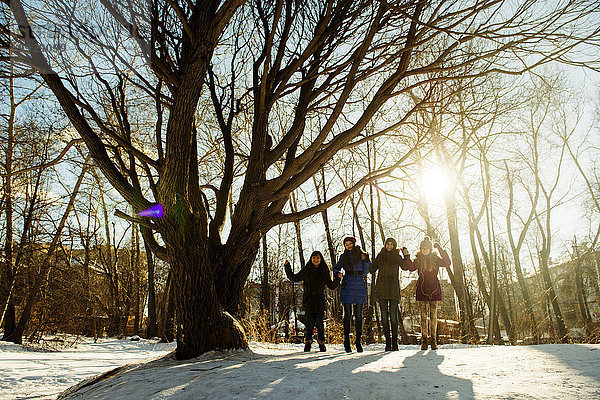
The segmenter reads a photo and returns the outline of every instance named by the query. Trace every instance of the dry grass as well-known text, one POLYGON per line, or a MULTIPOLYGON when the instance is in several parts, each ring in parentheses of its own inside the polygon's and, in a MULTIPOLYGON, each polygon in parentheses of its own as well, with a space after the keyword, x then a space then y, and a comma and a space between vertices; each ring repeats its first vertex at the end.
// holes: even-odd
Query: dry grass
POLYGON ((284 323, 284 319, 280 319, 276 324, 272 324, 267 311, 261 310, 261 311, 247 319, 242 320, 241 323, 245 330, 248 340, 255 341, 273 343, 280 343, 284 341, 279 332, 282 328, 284 323))

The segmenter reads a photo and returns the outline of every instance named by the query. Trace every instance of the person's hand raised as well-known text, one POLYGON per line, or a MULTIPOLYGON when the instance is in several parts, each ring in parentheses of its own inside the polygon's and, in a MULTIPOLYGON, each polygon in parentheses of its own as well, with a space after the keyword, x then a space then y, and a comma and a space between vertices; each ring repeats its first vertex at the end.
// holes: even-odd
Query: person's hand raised
POLYGON ((406 257, 410 255, 408 249, 406 247, 402 247, 401 252, 402 250, 402 254, 405 258, 406 257))

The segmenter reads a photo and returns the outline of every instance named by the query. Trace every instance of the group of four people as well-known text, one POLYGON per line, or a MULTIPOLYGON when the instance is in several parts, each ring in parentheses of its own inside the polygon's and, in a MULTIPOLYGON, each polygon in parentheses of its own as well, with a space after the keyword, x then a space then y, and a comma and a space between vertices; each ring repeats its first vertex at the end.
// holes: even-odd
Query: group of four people
POLYGON ((317 327, 317 339, 320 351, 326 351, 323 319, 326 307, 325 296, 325 287, 336 289, 341 280, 340 301, 343 306, 344 347, 346 352, 351 352, 350 337, 350 329, 352 314, 355 318, 355 344, 357 352, 363 352, 361 343, 362 329, 362 310, 367 298, 366 274, 379 271, 374 287, 374 295, 379 303, 386 344, 385 351, 398 350, 398 304, 401 299, 399 277, 399 269, 419 272, 416 288, 416 299, 420 307, 422 342, 421 349, 425 350, 430 343, 432 351, 437 349, 436 337, 438 304, 442 299, 441 287, 437 276, 440 267, 450 267, 450 259, 446 251, 437 243, 432 243, 428 236, 420 244, 420 250, 412 261, 406 247, 397 248, 397 242, 392 238, 386 239, 384 246, 371 264, 368 254, 356 244, 356 238, 348 236, 343 241, 345 250, 333 269, 333 278, 321 252, 317 251, 312 253, 310 261, 297 273, 293 273, 290 263, 286 261, 284 265, 286 275, 294 282, 304 281, 303 305, 306 317, 304 351, 310 351, 311 347, 314 327, 317 327), (438 250, 439 255, 433 252, 434 248, 438 250))

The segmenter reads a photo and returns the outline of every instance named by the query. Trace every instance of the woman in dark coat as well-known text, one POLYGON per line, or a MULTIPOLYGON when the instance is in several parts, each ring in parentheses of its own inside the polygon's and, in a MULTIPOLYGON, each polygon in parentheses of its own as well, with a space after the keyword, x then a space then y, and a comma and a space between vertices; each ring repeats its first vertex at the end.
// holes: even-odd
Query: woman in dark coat
POLYGON ((440 267, 449 267, 451 263, 449 256, 437 242, 432 245, 430 238, 426 236, 420 244, 420 252, 417 252, 416 257, 412 264, 407 266, 410 271, 417 270, 419 275, 416 287, 416 299, 419 304, 421 320, 422 344, 421 349, 426 350, 429 342, 433 351, 437 349, 436 335, 437 331, 437 313, 438 305, 442 298, 441 286, 437 275, 440 267), (433 253, 433 246, 438 250, 439 256, 433 253))
POLYGON ((408 263, 412 264, 406 247, 402 247, 403 255, 398 251, 396 239, 391 238, 387 238, 383 247, 371 265, 370 272, 374 275, 376 271, 379 271, 375 280, 374 293, 374 297, 378 300, 380 308, 383 328, 386 342, 385 351, 398 351, 398 303, 400 299, 399 269, 408 270, 408 263), (391 323, 391 338, 390 335, 390 321, 391 323))
POLYGON ((284 266, 287 277, 294 282, 304 281, 303 307, 305 311, 306 318, 305 335, 305 346, 304 351, 308 352, 311 348, 313 333, 313 329, 316 324, 317 332, 317 339, 320 351, 326 351, 323 319, 326 308, 325 287, 326 286, 333 290, 339 285, 339 279, 332 280, 331 273, 320 251, 314 251, 311 255, 311 259, 298 273, 294 274, 291 267, 290 263, 287 259, 284 266))
POLYGON ((344 347, 346 352, 351 352, 350 341, 349 337, 352 312, 354 311, 356 335, 355 339, 356 349, 358 353, 363 351, 361 343, 362 329, 362 312, 363 306, 366 302, 367 293, 366 284, 364 278, 369 271, 370 267, 370 261, 367 253, 357 246, 355 237, 345 237, 344 242, 345 250, 333 270, 334 276, 341 278, 343 276, 342 285, 340 292, 340 301, 343 305, 344 313, 344 347), (346 273, 342 276, 342 269, 346 273))

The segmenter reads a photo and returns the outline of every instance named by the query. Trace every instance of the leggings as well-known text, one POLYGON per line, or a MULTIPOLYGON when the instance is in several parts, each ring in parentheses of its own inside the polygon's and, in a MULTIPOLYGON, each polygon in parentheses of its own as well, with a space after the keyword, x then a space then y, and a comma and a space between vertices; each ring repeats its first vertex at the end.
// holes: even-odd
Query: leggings
POLYGON ((306 319, 305 342, 311 342, 313 337, 313 330, 316 325, 317 331, 317 339, 322 342, 325 340, 324 331, 324 322, 323 320, 324 316, 324 312, 317 313, 306 313, 306 319))
POLYGON ((438 301, 418 301, 420 310, 421 327, 421 331, 422 335, 429 336, 435 338, 437 333, 437 319, 438 301))
POLYGON ((356 338, 355 338, 357 343, 359 342, 362 335, 362 314, 363 304, 343 303, 344 313, 344 318, 343 322, 344 328, 344 333, 345 339, 349 337, 351 319, 352 315, 352 311, 354 311, 355 320, 356 338))
POLYGON ((390 338, 390 321, 391 323, 391 338, 397 338, 398 334, 398 301, 391 299, 380 299, 379 304, 381 313, 382 325, 385 337, 388 339, 390 338))

